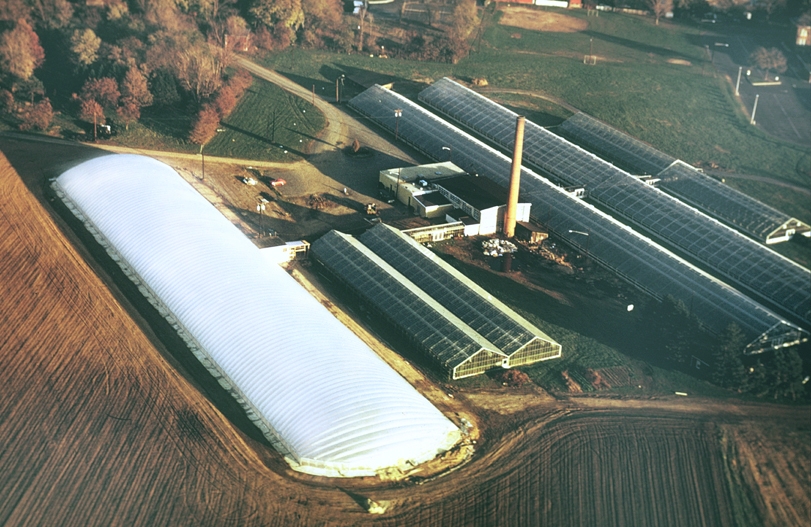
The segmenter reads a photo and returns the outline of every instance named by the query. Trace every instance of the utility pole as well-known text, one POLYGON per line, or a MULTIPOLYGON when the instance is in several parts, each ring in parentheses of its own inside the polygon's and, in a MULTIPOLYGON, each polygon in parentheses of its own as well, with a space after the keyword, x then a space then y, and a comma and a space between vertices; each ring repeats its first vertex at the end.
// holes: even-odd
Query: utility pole
POLYGON ((203 150, 204 150, 205 143, 200 145, 201 165, 202 171, 202 175, 201 179, 204 180, 205 178, 205 161, 204 154, 203 150))
MULTIPOLYGON (((200 145, 201 164, 202 175, 201 179, 204 180, 205 178, 205 165, 204 148, 206 144, 207 143, 204 143, 200 145)), ((215 132, 216 133, 220 133, 226 130, 224 129, 226 128, 217 128, 215 132)))
POLYGON ((340 84, 340 88, 342 88, 344 84, 345 75, 341 73, 341 76, 336 78, 335 93, 336 103, 340 104, 341 100, 341 93, 339 87, 339 82, 340 84))
POLYGON ((264 211, 266 207, 264 202, 260 202, 257 206, 256 208, 259 214, 260 218, 260 232, 259 234, 260 238, 264 237, 263 216, 263 211, 264 211))

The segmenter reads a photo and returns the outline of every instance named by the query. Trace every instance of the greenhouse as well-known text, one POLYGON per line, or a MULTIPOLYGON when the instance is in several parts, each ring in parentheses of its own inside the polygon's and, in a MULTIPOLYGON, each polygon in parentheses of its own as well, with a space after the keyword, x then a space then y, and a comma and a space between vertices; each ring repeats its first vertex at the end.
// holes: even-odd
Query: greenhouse
POLYGON ((195 356, 244 409, 250 418, 295 470, 308 473, 336 477, 372 476, 396 469, 405 471, 450 449, 460 438, 460 430, 281 268, 267 262, 251 242, 170 167, 151 158, 133 155, 111 155, 89 160, 65 172, 52 183, 57 194, 100 243, 166 321, 179 333, 195 356))
POLYGON ((658 179, 657 187, 692 206, 763 243, 770 244, 787 241, 797 234, 811 236, 810 226, 751 197, 687 164, 660 151, 586 114, 580 112, 567 119, 561 126, 562 131, 580 145, 610 160, 618 163, 630 171, 650 175, 658 179))
POLYGON ((536 327, 433 253, 416 242, 410 237, 391 227, 381 224, 369 230, 359 237, 361 243, 406 277, 419 288, 460 319, 467 325, 498 347, 508 358, 507 367, 519 366, 561 357, 561 346, 536 327))
MULTIPOLYGON (((709 331, 719 334, 731 323, 736 323, 750 340, 742 351, 748 354, 755 354, 782 347, 795 345, 808 340, 808 332, 785 320, 764 307, 591 205, 577 198, 524 166, 521 178, 521 199, 531 203, 535 219, 561 239, 573 246, 587 251, 590 259, 604 266, 651 296, 660 299, 670 296, 692 306, 692 312, 709 331), (585 237, 577 232, 589 233, 585 237)), ((511 159, 395 92, 376 86, 351 99, 348 106, 390 133, 398 129, 398 139, 435 160, 448 156, 443 148, 452 148, 454 164, 470 173, 477 173, 507 187, 510 171, 511 159), (403 111, 398 121, 394 116, 394 109, 403 111)))
POLYGON ((312 253, 320 263, 367 304, 373 308, 376 315, 383 318, 400 331, 403 336, 431 359, 449 379, 458 379, 480 374, 492 368, 508 367, 508 357, 492 343, 477 333, 452 313, 353 237, 332 230, 312 244, 312 253))
MULTIPOLYGON (((718 279, 726 281, 757 301, 765 301, 793 317, 801 324, 811 324, 811 271, 773 251, 693 207, 646 183, 532 122, 527 122, 523 148, 523 162, 525 166, 534 166, 561 185, 585 187, 587 199, 605 209, 619 220, 644 230, 718 279)), ((516 113, 445 77, 420 93, 419 100, 508 150, 513 148, 516 113)), ((701 190, 680 190, 682 194, 699 194, 710 200, 709 186, 701 190)), ((461 159, 454 148, 455 161, 461 159)), ((402 121, 401 127, 408 128, 402 121)))

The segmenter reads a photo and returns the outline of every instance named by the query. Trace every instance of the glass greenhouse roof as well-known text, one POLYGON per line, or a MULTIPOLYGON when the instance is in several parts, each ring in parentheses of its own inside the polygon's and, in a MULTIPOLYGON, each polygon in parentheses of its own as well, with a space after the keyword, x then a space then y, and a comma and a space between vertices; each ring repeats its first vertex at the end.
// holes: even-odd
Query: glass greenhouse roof
POLYGON ((687 164, 657 150, 646 144, 581 112, 571 117, 561 125, 561 129, 578 144, 624 166, 633 171, 654 176, 660 179, 657 184, 659 188, 690 205, 761 242, 770 243, 788 240, 793 234, 802 234, 811 231, 811 227, 707 175, 687 164))
POLYGON ((328 269, 368 302, 392 323, 406 333, 410 339, 437 361, 449 374, 456 367, 483 350, 499 353, 497 347, 479 335, 434 300, 412 284, 401 274, 356 239, 333 230, 315 241, 311 247, 311 253, 328 269))
POLYGON ((537 338, 552 342, 550 338, 519 315, 468 279, 430 251, 399 231, 382 224, 367 231, 359 237, 360 242, 385 261, 478 333, 494 344, 504 353, 510 356, 537 338))
MULTIPOLYGON (((523 152, 524 164, 536 167, 563 185, 584 186, 588 197, 625 221, 641 227, 717 276, 732 283, 761 300, 767 301, 806 324, 811 324, 811 271, 804 268, 712 218, 578 147, 532 122, 526 122, 523 152)), ((516 114, 446 77, 420 93, 420 100, 508 150, 513 149, 516 114)))
MULTIPOLYGON (((799 337, 798 328, 783 321, 775 314, 604 213, 576 198, 533 171, 522 168, 521 201, 532 203, 534 217, 561 238, 580 248, 588 247, 588 255, 655 297, 661 298, 670 295, 692 307, 692 311, 710 330, 720 333, 733 321, 754 341, 746 352, 758 352, 768 348, 769 344, 754 344, 755 339, 771 331, 769 343, 793 342, 799 337), (588 238, 577 232, 588 232, 588 238)), ((434 159, 446 159, 450 147, 453 163, 470 173, 477 173, 507 187, 512 160, 402 96, 376 85, 349 101, 349 106, 392 133, 398 128, 398 138, 434 159), (401 110, 398 124, 393 110, 401 110)))

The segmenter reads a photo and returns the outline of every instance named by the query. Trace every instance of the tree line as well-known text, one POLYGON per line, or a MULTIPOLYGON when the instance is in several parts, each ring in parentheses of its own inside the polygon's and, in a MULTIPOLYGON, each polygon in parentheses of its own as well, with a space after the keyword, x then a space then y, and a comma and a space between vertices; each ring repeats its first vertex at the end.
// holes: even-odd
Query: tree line
MULTIPOLYGON (((347 14, 342 0, 5 0, 0 3, 0 110, 3 120, 24 130, 47 130, 51 125, 56 109, 92 125, 112 121, 125 128, 139 119, 144 108, 174 107, 194 117, 188 134, 193 141, 202 139, 200 123, 210 122, 215 111, 221 118, 233 108, 232 100, 244 86, 244 79, 229 79, 234 53, 249 53, 256 50, 280 51, 294 45, 343 52, 362 51, 380 52, 379 37, 363 39, 363 31, 357 36, 357 15, 347 14)), ((443 34, 412 30, 396 45, 386 45, 387 53, 413 59, 455 62, 467 53, 467 40, 478 21, 475 0, 458 0, 453 15, 460 22, 443 34)), ((371 15, 363 8, 361 21, 371 22, 371 15)))
MULTIPOLYGON (((683 370, 709 381, 718 386, 738 393, 784 400, 808 399, 809 395, 804 378, 804 366, 798 347, 777 349, 756 355, 744 355, 744 350, 749 343, 740 327, 733 323, 724 329, 720 335, 714 335, 703 328, 700 321, 685 303, 668 296, 661 302, 654 303, 648 307, 639 330, 645 341, 654 343, 646 351, 646 359, 659 362, 683 370)), ((808 344, 802 349, 808 352, 808 344)))

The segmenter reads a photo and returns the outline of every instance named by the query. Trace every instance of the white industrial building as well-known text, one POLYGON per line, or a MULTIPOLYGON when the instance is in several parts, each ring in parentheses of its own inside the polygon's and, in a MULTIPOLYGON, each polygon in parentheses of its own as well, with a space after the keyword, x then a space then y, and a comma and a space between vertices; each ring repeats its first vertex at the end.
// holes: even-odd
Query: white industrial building
MULTIPOLYGON (((467 236, 489 235, 501 232, 507 203, 507 191, 487 179, 466 174, 463 170, 450 162, 444 162, 424 165, 384 170, 379 173, 379 184, 383 193, 406 205, 421 217, 428 219, 442 218, 449 223, 460 223, 464 226, 463 234, 467 236)), ((531 203, 517 203, 516 220, 522 222, 529 222, 531 203)))
POLYGON ((197 358, 239 402, 249 417, 296 471, 336 477, 370 476, 394 469, 406 470, 450 449, 460 438, 460 430, 293 279, 285 270, 274 264, 235 227, 170 167, 151 158, 133 155, 110 155, 86 161, 62 174, 52 183, 55 191, 166 320, 174 327, 197 358))

